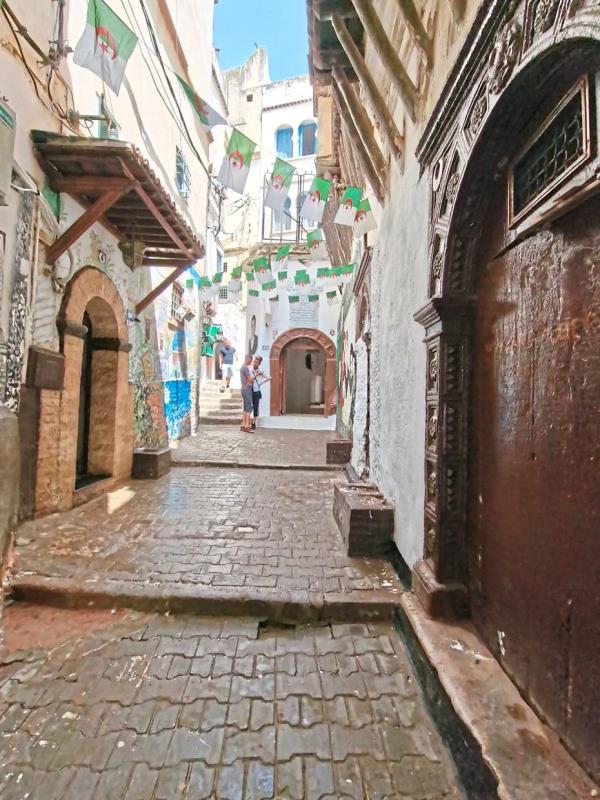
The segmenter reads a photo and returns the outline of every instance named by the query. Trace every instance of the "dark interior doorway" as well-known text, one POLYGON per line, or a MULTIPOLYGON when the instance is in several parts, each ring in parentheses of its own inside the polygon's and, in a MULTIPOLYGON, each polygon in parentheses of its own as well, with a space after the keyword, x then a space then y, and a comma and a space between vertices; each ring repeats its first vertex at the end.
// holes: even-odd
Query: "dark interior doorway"
POLYGON ((83 318, 83 324, 87 329, 87 333, 83 341, 82 364, 80 382, 77 450, 76 479, 76 489, 86 485, 91 481, 88 471, 89 441, 91 402, 92 378, 92 335, 93 337, 91 318, 86 311, 83 318))

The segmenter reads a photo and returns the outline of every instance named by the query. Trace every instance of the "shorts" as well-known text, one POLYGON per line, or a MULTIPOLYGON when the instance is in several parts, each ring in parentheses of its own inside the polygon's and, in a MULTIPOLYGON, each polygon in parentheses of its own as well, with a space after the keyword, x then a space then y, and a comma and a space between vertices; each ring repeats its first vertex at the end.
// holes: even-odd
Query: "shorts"
POLYGON ((234 369, 233 364, 222 364, 222 374, 227 377, 233 377, 234 371, 234 369))
POLYGON ((243 411, 246 413, 251 413, 253 410, 253 394, 250 386, 246 387, 248 388, 243 388, 242 391, 243 411))

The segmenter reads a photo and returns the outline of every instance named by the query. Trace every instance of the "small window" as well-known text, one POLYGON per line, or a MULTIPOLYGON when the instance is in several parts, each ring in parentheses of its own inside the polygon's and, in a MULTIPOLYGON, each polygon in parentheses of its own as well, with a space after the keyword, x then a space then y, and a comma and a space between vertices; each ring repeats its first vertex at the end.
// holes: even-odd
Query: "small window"
POLYGON ((510 180, 511 222, 517 221, 546 198, 554 190, 587 161, 591 155, 588 106, 589 101, 587 81, 582 81, 565 98, 514 162, 510 180))
POLYGON ((246 95, 246 98, 247 102, 252 102, 253 100, 253 95, 254 94, 250 93, 246 95))
POLYGON ((171 319, 179 319, 179 312, 182 305, 184 291, 180 284, 174 283, 172 287, 170 315, 171 319))
POLYGON ((224 272, 223 265, 223 255, 221 252, 217 251, 216 256, 216 272, 224 272))
POLYGON ((182 198, 187 202, 191 194, 191 176, 189 168, 182 151, 178 148, 176 148, 176 173, 175 177, 176 181, 176 186, 182 198))
POLYGON ((302 157, 316 154, 317 134, 317 126, 315 122, 307 122, 301 124, 299 128, 299 153, 302 157))
POLYGON ((273 213, 273 230, 278 232, 290 230, 292 225, 292 221, 290 212, 291 210, 291 200, 288 196, 285 201, 284 208, 283 210, 275 210, 273 213))
POLYGON ((281 158, 293 158, 293 129, 289 126, 281 126, 276 132, 276 149, 277 155, 281 158))
POLYGON ((228 272, 228 262, 224 262, 223 265, 223 272, 226 273, 228 272))
POLYGON ((222 286, 219 291, 219 300, 226 301, 227 301, 228 297, 228 291, 227 286, 222 286))

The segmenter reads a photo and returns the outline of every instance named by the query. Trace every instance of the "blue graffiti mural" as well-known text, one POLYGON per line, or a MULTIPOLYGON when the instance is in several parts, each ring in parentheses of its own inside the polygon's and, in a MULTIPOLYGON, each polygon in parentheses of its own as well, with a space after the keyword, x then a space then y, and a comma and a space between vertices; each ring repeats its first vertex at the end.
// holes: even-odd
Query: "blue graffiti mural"
POLYGON ((164 382, 164 399, 165 415, 169 440, 177 439, 191 434, 191 415, 192 401, 191 392, 192 380, 170 380, 164 382))

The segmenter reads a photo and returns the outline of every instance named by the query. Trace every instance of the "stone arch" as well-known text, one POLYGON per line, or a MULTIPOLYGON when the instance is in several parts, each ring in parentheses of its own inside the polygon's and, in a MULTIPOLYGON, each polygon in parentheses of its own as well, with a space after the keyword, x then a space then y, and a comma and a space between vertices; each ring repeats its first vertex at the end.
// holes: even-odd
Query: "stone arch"
POLYGON ((326 359, 325 376, 325 416, 335 413, 336 403, 336 346, 327 335, 317 329, 307 328, 292 328, 280 335, 272 345, 270 355, 271 390, 270 401, 270 415, 279 415, 282 410, 284 374, 283 363, 283 356, 286 346, 298 339, 309 339, 318 344, 324 350, 326 359))
POLYGON ((37 514, 68 509, 85 497, 76 493, 76 467, 79 425, 82 361, 86 337, 91 348, 91 388, 89 401, 88 452, 87 464, 89 475, 103 477, 102 488, 107 489, 116 482, 130 476, 133 453, 133 394, 128 380, 130 348, 125 309, 117 288, 107 275, 94 267, 85 267, 76 273, 66 286, 57 321, 60 338, 60 349, 64 359, 64 375, 62 388, 58 391, 42 391, 40 401, 40 427, 35 496, 35 510, 37 514), (83 321, 86 313, 91 323, 91 337, 83 321))

